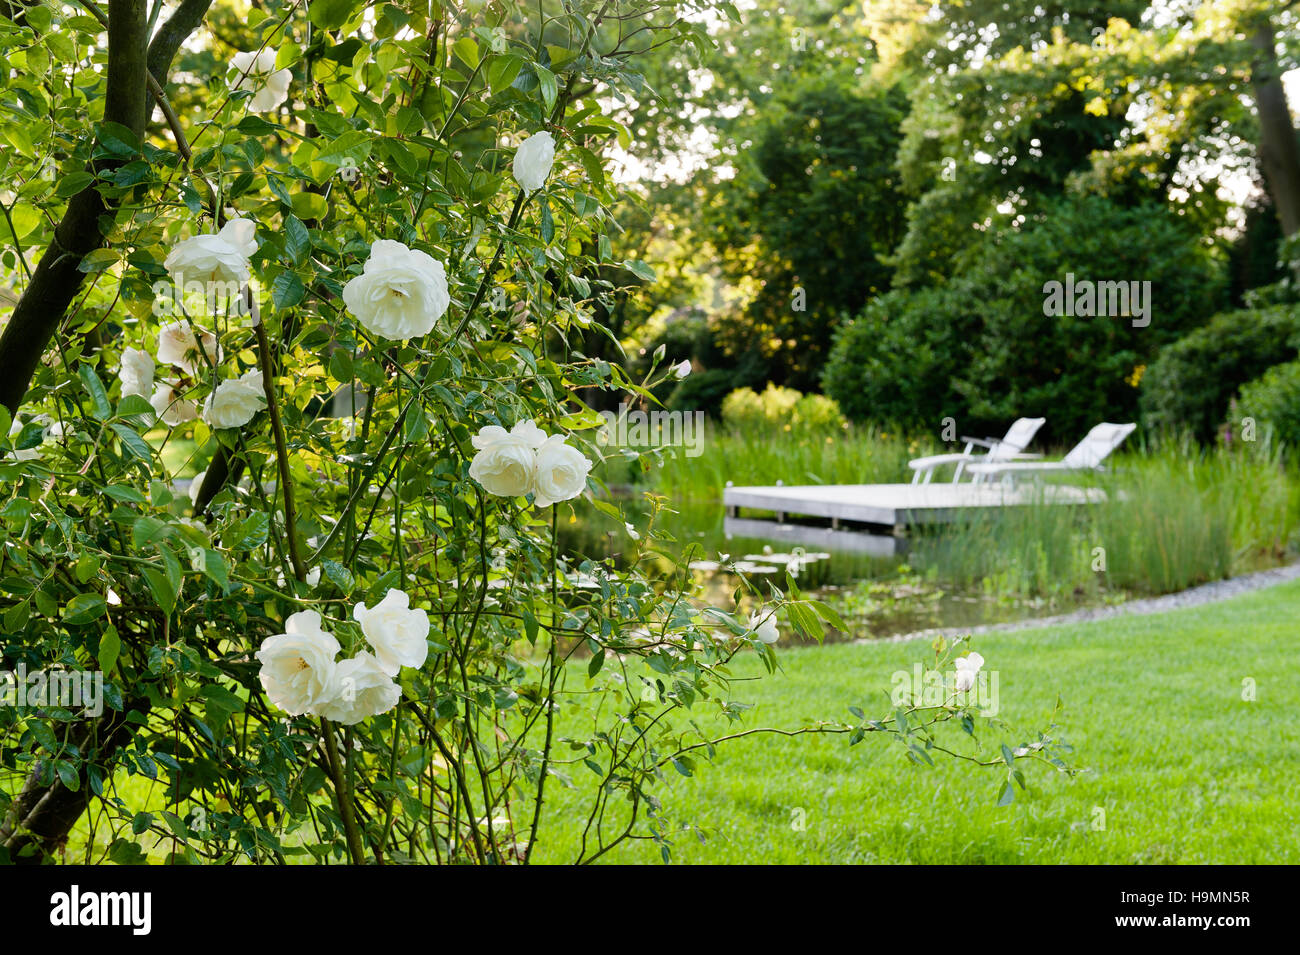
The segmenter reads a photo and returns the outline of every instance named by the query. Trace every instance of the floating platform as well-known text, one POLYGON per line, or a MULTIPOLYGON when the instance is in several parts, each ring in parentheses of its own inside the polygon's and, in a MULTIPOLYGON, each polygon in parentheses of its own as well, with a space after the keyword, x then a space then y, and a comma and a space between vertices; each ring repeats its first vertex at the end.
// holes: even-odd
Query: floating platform
POLYGON ((1032 483, 1009 485, 1001 482, 983 483, 765 486, 729 487, 723 490, 727 517, 737 518, 740 509, 773 513, 777 524, 785 524, 788 515, 829 519, 831 529, 839 529, 841 522, 894 528, 894 533, 905 533, 910 526, 958 522, 982 510, 1041 505, 1083 505, 1105 502, 1106 496, 1102 489, 1032 483))

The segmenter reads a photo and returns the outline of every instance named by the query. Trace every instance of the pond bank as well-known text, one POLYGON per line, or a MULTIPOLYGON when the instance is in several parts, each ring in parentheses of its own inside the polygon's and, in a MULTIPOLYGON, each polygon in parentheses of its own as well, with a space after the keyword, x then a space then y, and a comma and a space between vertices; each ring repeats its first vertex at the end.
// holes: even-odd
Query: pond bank
POLYGON ((1121 616, 1141 616, 1217 602, 1300 578, 1300 562, 1284 566, 1256 571, 1200 585, 1178 592, 1154 597, 1134 599, 1123 603, 1082 609, 1063 614, 963 628, 951 627, 933 628, 885 637, 858 638, 847 642, 862 643, 903 642, 940 636, 954 636, 995 632, 1011 632, 1102 620, 1121 616))

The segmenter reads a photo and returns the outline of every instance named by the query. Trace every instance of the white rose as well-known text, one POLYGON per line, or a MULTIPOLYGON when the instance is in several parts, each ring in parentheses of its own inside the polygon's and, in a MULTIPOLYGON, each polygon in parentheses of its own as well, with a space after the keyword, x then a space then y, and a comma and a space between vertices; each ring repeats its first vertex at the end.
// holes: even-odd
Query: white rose
POLYGON ((203 420, 214 428, 226 428, 243 427, 265 404, 262 373, 258 370, 250 370, 237 379, 221 381, 208 397, 203 410, 203 420))
POLYGON ((513 163, 513 175, 518 184, 527 192, 532 192, 542 188, 551 171, 555 155, 555 141, 549 132, 541 131, 529 137, 517 148, 513 163))
POLYGON ((241 52, 234 55, 229 69, 240 74, 231 90, 253 89, 257 92, 248 102, 248 109, 253 112, 265 112, 272 111, 285 102, 292 77, 289 69, 275 70, 276 50, 267 48, 257 52, 241 52))
POLYGON ((229 220, 216 234, 204 234, 180 241, 172 249, 164 261, 164 266, 184 294, 185 283, 192 281, 207 283, 237 283, 241 286, 250 279, 249 257, 257 250, 256 225, 252 220, 237 218, 229 220))
POLYGON ((371 609, 362 602, 355 605, 353 615, 360 625, 367 642, 374 648, 377 661, 385 673, 395 676, 403 666, 417 668, 424 664, 428 653, 427 637, 430 629, 427 613, 421 609, 409 610, 409 596, 401 590, 390 589, 384 598, 371 609))
POLYGON ((158 383, 149 402, 160 419, 171 428, 191 420, 198 416, 197 406, 194 402, 181 399, 175 390, 179 382, 175 380, 163 380, 158 383))
POLYGON ((519 421, 508 433, 504 428, 494 425, 485 427, 470 440, 478 451, 470 464, 469 475, 491 494, 506 497, 524 496, 532 489, 536 459, 536 451, 547 439, 547 435, 530 420, 519 421))
POLYGON ((291 615, 286 622, 286 632, 265 639, 255 656, 261 664, 260 679, 268 698, 273 705, 293 716, 319 712, 320 708, 334 699, 338 692, 338 678, 335 657, 340 649, 338 642, 321 628, 321 617, 316 611, 306 610, 291 615))
POLYGON ((684 379, 691 373, 692 369, 691 360, 686 359, 671 367, 676 378, 680 379, 684 379))
POLYGON ((363 651, 352 658, 340 661, 336 668, 337 689, 333 697, 320 708, 320 716, 344 725, 353 725, 365 719, 392 710, 401 700, 401 688, 381 666, 374 656, 363 651))
POLYGON ((388 339, 404 340, 428 333, 450 304, 444 264, 425 253, 391 240, 378 240, 373 244, 361 275, 350 280, 343 289, 343 299, 348 309, 368 331, 388 339))
POLYGON ((566 444, 564 435, 553 435, 537 450, 533 484, 535 505, 543 507, 579 496, 586 487, 586 478, 593 465, 580 451, 566 444))
POLYGON ((776 619, 775 611, 770 608, 760 608, 750 614, 748 625, 750 629, 754 631, 757 638, 765 644, 774 644, 778 642, 780 634, 776 619))
POLYGON ((123 350, 119 371, 122 396, 137 395, 148 398, 151 393, 155 369, 155 363, 153 357, 143 350, 130 347, 123 350))
POLYGON ((979 653, 971 652, 966 656, 958 658, 953 662, 956 668, 956 691, 961 692, 966 692, 972 689, 975 685, 978 673, 984 662, 984 658, 979 653))
POLYGON ((196 375, 200 369, 207 369, 207 358, 215 364, 221 360, 221 350, 214 335, 202 329, 198 330, 200 334, 196 337, 195 331, 187 320, 163 325, 159 330, 159 340, 156 355, 159 362, 172 365, 187 375, 196 375))

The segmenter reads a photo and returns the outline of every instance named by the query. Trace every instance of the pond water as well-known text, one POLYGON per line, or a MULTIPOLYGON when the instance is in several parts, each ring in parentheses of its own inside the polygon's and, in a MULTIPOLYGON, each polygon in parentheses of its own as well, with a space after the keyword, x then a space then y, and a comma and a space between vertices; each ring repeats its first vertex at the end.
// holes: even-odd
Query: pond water
MULTIPOLYGON (((702 588, 701 603, 729 607, 738 581, 735 574, 719 565, 730 562, 761 586, 765 577, 784 590, 786 570, 792 570, 801 592, 829 602, 851 627, 851 633, 828 635, 828 640, 887 637, 936 627, 964 627, 1012 621, 1124 600, 1124 595, 1101 592, 1044 598, 1030 595, 1008 595, 991 586, 959 588, 945 582, 940 560, 921 542, 860 531, 833 531, 825 527, 727 518, 720 502, 675 502, 657 515, 656 528, 674 539, 658 548, 690 563, 702 588)), ((559 544, 567 554, 622 562, 634 544, 626 529, 607 516, 592 512, 589 517, 560 527, 559 544)), ((644 533, 649 519, 649 506, 631 497, 619 501, 637 533, 644 533)), ((665 575, 673 568, 669 560, 658 561, 665 575)))

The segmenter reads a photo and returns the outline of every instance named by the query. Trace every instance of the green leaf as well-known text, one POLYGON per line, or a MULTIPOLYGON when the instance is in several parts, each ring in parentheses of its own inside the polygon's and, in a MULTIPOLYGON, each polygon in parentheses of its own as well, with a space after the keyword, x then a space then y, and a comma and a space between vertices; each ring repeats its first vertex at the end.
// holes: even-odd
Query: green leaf
POLYGON ((334 30, 344 25, 363 4, 357 0, 312 0, 307 9, 308 18, 312 24, 324 30, 334 30))
POLYGON ((146 462, 150 461, 152 457, 152 450, 136 430, 127 424, 120 422, 112 422, 109 426, 120 438, 124 447, 135 457, 146 462))
POLYGON ((294 265, 302 265, 306 260, 311 248, 311 241, 309 233, 302 221, 293 215, 287 215, 284 221, 286 251, 294 265))
POLYGON ((304 220, 318 220, 324 217, 328 210, 328 205, 324 197, 314 192, 300 192, 293 195, 291 201, 294 214, 304 220))
POLYGON ((476 67, 480 61, 480 57, 477 43, 471 37, 461 37, 452 47, 452 52, 472 69, 476 67))
POLYGON ((300 278, 294 272, 283 272, 272 282, 272 301, 277 309, 285 309, 293 307, 300 303, 305 296, 305 288, 300 278))
POLYGON ((99 145, 107 152, 113 155, 123 157, 138 154, 141 148, 139 140, 133 132, 124 125, 109 121, 100 124, 98 137, 99 145))
POLYGON ((631 260, 627 260, 623 263, 623 267, 627 269, 640 278, 648 282, 653 282, 656 278, 656 273, 652 267, 643 262, 631 260))
POLYGON ((206 547, 203 551, 203 564, 202 569, 204 573, 221 587, 223 593, 228 593, 230 588, 227 565, 223 557, 219 552, 206 547))
POLYGON ((345 594, 349 594, 355 585, 355 580, 352 574, 347 568, 335 561, 325 559, 322 563, 322 571, 325 577, 333 583, 345 594))
POLYGON ((78 368, 78 374, 86 391, 91 399, 95 416, 101 420, 108 418, 112 413, 112 406, 109 400, 105 389, 93 366, 87 363, 82 363, 78 368))
POLYGON ((120 400, 115 413, 115 417, 136 419, 142 416, 150 416, 149 420, 156 416, 155 410, 145 397, 138 395, 127 395, 120 400))
POLYGON ((549 244, 554 237, 554 223, 549 203, 549 201, 543 201, 542 205, 540 229, 541 237, 544 243, 549 244))
POLYGON ((494 57, 488 69, 488 81, 490 92, 494 95, 510 87, 519 73, 524 61, 519 56, 512 54, 503 54, 494 57))
POLYGON ((59 778, 64 787, 71 791, 77 791, 80 787, 80 780, 75 768, 69 762, 60 759, 56 764, 56 771, 59 778))
POLYGON ((428 424, 427 419, 422 408, 414 404, 407 414, 404 421, 405 439, 408 443, 415 444, 423 441, 428 434, 428 424))
POLYGON ((539 64, 533 64, 533 70, 537 77, 547 109, 553 109, 558 96, 558 84, 554 73, 539 64))
POLYGON ((175 606, 177 595, 164 573, 152 567, 142 568, 142 573, 158 605, 165 613, 170 614, 175 606))
POLYGON ((146 503, 146 499, 144 495, 134 488, 122 485, 109 485, 102 489, 103 493, 109 497, 122 502, 142 505, 146 503))
POLYGON ((88 623, 105 614, 107 605, 104 596, 97 594, 82 594, 73 598, 64 608, 62 616, 64 622, 70 625, 80 625, 88 623))
POLYGON ((267 515, 261 511, 253 514, 222 535, 223 541, 229 549, 233 551, 241 549, 249 550, 266 542, 269 527, 267 515))
POLYGON ((60 177, 55 190, 56 197, 67 198, 80 192, 95 181, 95 177, 90 172, 80 171, 60 177))
POLYGON ((1009 780, 1003 782, 996 805, 999 807, 1004 807, 1011 804, 1015 800, 1014 790, 1009 780))
POLYGON ((78 271, 84 273, 100 272, 120 262, 120 255, 113 249, 95 249, 83 257, 78 266, 78 271))
POLYGON ((599 651, 593 654, 588 666, 588 678, 593 678, 599 673, 604 664, 606 656, 603 646, 599 651))
POLYGON ((121 645, 119 636, 115 628, 110 626, 101 637, 97 658, 100 669, 106 674, 112 672, 120 655, 121 645))
POLYGON ((132 542, 135 549, 140 550, 153 541, 161 539, 171 532, 163 521, 151 516, 141 516, 134 521, 132 528, 132 542))

